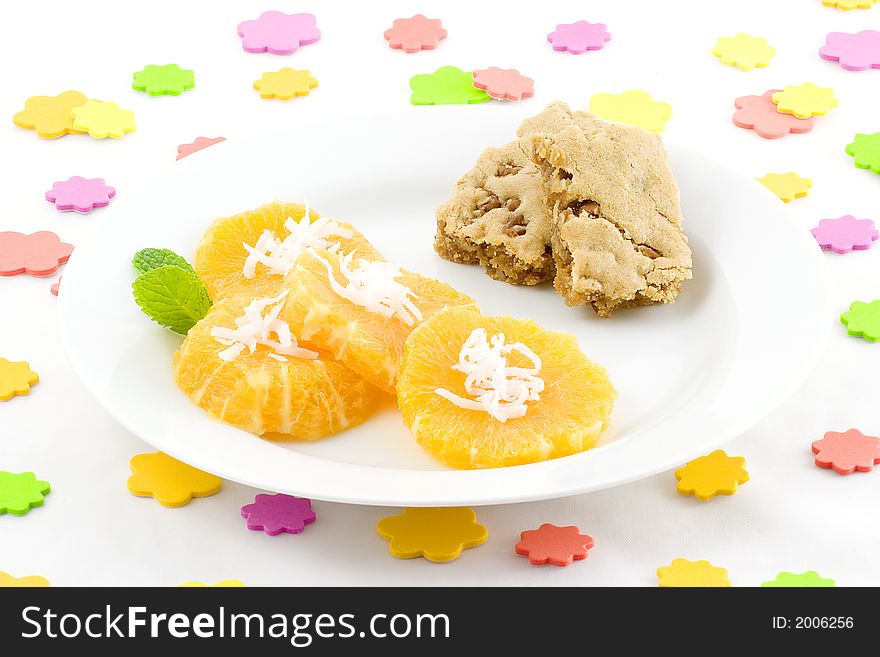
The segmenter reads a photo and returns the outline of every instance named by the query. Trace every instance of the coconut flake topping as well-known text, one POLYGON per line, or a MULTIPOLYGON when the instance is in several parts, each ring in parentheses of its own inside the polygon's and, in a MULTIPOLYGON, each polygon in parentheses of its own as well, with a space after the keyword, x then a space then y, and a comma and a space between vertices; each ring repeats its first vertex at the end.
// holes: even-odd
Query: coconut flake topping
POLYGON ((358 266, 352 269, 351 265, 354 253, 339 256, 339 267, 341 275, 348 281, 343 285, 337 281, 331 264, 312 249, 311 254, 326 266, 331 287, 338 295, 361 307, 372 313, 388 318, 397 317, 410 326, 415 320, 423 320, 422 311, 410 300, 419 298, 409 288, 395 280, 402 275, 401 269, 392 263, 359 259, 358 266))
POLYGON ((465 373, 465 389, 474 399, 464 398, 442 388, 436 388, 435 393, 464 409, 484 411, 502 423, 512 418, 524 417, 527 410, 526 401, 540 401, 540 394, 544 389, 544 381, 537 376, 542 366, 541 359, 530 349, 519 341, 506 345, 504 334, 495 334, 488 341, 486 330, 480 327, 472 331, 460 350, 458 363, 452 369, 465 373), (507 365, 507 356, 513 352, 518 352, 532 362, 532 368, 512 367, 507 365))
POLYGON ((258 264, 262 264, 269 268, 270 274, 286 275, 293 266, 301 253, 307 248, 319 248, 333 251, 339 247, 338 243, 332 245, 328 238, 337 237, 348 239, 353 236, 352 231, 341 227, 338 223, 325 217, 310 222, 310 209, 306 200, 304 216, 297 222, 289 216, 283 226, 290 232, 283 240, 276 238, 272 231, 265 229, 253 247, 243 242, 243 246, 249 253, 243 267, 243 276, 248 279, 254 278, 258 264))
POLYGON ((244 310, 244 315, 234 320, 235 328, 220 327, 214 326, 209 334, 228 348, 217 354, 222 360, 229 361, 236 357, 246 348, 253 354, 257 345, 264 345, 273 350, 268 357, 287 362, 286 356, 292 356, 303 359, 318 359, 318 353, 298 346, 297 338, 292 335, 288 323, 278 318, 288 291, 285 290, 282 294, 274 298, 254 299, 244 310), (275 338, 269 338, 274 333, 275 338))

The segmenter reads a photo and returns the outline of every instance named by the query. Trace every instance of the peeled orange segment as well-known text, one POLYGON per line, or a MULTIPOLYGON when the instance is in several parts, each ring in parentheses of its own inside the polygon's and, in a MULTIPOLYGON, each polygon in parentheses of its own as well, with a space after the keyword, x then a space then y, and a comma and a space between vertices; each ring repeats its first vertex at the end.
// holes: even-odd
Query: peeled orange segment
POLYGON ((174 377, 179 387, 212 417, 258 435, 271 434, 270 438, 313 440, 338 432, 364 421, 385 395, 352 372, 326 355, 320 355, 316 360, 286 356, 283 361, 273 358, 274 350, 258 344, 253 354, 246 349, 226 362, 218 354, 228 348, 210 334, 214 326, 231 327, 252 299, 245 297, 232 297, 213 305, 207 315, 192 328, 174 357, 174 377))
MULTIPOLYGON (((408 338, 397 386, 398 403, 405 422, 420 445, 445 464, 459 468, 491 468, 536 462, 572 454, 592 448, 607 425, 617 395, 604 368, 592 362, 581 352, 576 338, 569 334, 546 330, 533 321, 483 315, 473 306, 447 309, 436 314, 412 332, 408 338), (520 342, 540 359, 540 368, 536 375, 544 383, 538 400, 525 401, 525 415, 500 421, 485 411, 463 408, 436 392, 439 387, 463 399, 473 400, 465 386, 466 374, 452 368, 458 364, 461 347, 477 328, 485 329, 487 337, 502 333, 506 344, 520 342)), ((510 354, 507 362, 510 367, 527 368, 533 364, 518 350, 510 354)))
POLYGON ((328 277, 328 262, 338 283, 345 283, 347 279, 341 274, 339 254, 311 249, 301 256, 285 282, 289 295, 281 315, 296 335, 330 353, 339 361, 374 385, 393 394, 399 365, 407 335, 421 322, 447 307, 474 303, 473 299, 442 282, 403 270, 395 280, 413 292, 410 298, 422 319, 411 317, 411 324, 398 315, 386 317, 358 305, 334 291, 328 277))
MULTIPOLYGON (((283 281, 284 275, 271 272, 268 266, 261 264, 256 265, 254 278, 247 278, 242 274, 249 254, 243 245, 255 246, 266 229, 278 239, 283 239, 290 234, 284 223, 290 218, 298 223, 305 215, 306 209, 304 205, 284 202, 274 202, 233 216, 218 219, 208 228, 196 250, 195 259, 195 269, 205 284, 213 301, 239 294, 251 294, 255 296, 275 296, 283 281)), ((342 252, 355 252, 367 258, 381 260, 382 256, 357 229, 347 223, 336 221, 340 228, 351 237, 329 235, 325 240, 331 245, 337 244, 342 252)), ((321 218, 319 213, 309 210, 309 219, 312 224, 321 218)))

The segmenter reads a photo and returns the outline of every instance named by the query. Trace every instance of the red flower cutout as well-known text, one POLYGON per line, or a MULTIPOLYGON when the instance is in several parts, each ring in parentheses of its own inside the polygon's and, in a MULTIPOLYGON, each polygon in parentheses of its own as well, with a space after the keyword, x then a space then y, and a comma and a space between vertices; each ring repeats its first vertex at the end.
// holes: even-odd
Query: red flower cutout
POLYGON ((752 95, 736 98, 735 105, 738 111, 733 115, 733 123, 739 127, 747 129, 752 129, 760 136, 766 139, 777 139, 789 134, 809 132, 813 127, 813 117, 800 119, 792 115, 779 112, 772 100, 772 95, 781 90, 770 90, 759 96, 752 95))
POLYGON ((534 80, 523 75, 514 69, 502 69, 494 67, 482 70, 474 70, 473 75, 474 80, 473 85, 478 89, 485 90, 493 99, 517 101, 534 95, 534 80))
POLYGON ((853 473, 854 471, 867 472, 872 470, 874 464, 880 463, 880 438, 865 435, 856 429, 851 429, 843 433, 835 432, 827 432, 822 439, 812 443, 812 451, 816 454, 815 459, 816 465, 823 468, 831 468, 836 472, 843 475, 853 473))
POLYGON ((36 276, 47 276, 53 274, 58 268, 60 264, 67 262, 73 250, 73 245, 62 242, 55 233, 47 231, 38 232, 28 235, 16 232, 0 232, 0 276, 10 276, 25 273, 36 276))
POLYGON ((522 556, 527 556, 531 565, 542 565, 549 564, 561 567, 568 566, 575 560, 582 560, 586 558, 588 550, 594 546, 593 538, 588 535, 581 534, 576 526, 559 527, 549 523, 544 523, 536 530, 522 531, 521 540, 515 547, 516 553, 522 556))
POLYGON ((423 50, 431 50, 436 48, 441 40, 446 38, 447 32, 442 26, 442 22, 438 19, 430 19, 420 13, 410 18, 396 19, 393 23, 393 27, 384 32, 384 38, 389 41, 389 46, 393 49, 401 49, 406 53, 414 53, 423 50))

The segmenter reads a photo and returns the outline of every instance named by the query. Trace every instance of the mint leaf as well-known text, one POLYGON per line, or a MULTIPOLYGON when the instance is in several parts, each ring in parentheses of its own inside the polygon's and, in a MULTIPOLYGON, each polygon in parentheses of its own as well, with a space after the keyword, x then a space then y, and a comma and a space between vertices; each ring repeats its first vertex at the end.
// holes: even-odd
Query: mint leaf
POLYGON ((133 293, 136 302, 145 314, 159 324, 177 333, 184 335, 206 314, 212 303, 204 284, 194 271, 174 265, 165 265, 148 271, 140 275, 133 284, 133 293))
POLYGON ((145 248, 137 252, 133 257, 132 264, 139 274, 143 274, 154 269, 168 265, 174 265, 186 270, 194 271, 191 265, 181 256, 168 249, 145 248))

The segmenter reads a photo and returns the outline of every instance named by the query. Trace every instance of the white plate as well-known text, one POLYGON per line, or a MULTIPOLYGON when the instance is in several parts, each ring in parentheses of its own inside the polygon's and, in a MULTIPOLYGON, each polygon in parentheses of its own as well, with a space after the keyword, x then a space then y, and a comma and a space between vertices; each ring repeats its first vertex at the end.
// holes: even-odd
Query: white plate
POLYGON ((783 401, 805 377, 823 350, 832 323, 825 263, 812 236, 787 217, 783 204, 759 184, 689 150, 669 145, 673 167, 681 188, 686 231, 694 252, 694 275, 675 304, 622 311, 609 320, 598 319, 591 310, 567 308, 550 287, 520 288, 489 280, 479 267, 449 264, 433 253, 434 209, 486 145, 506 142, 525 113, 539 107, 503 111, 477 107, 414 108, 394 115, 349 117, 316 125, 291 126, 290 132, 255 143, 225 142, 168 166, 138 190, 126 189, 102 215, 90 241, 78 246, 65 270, 60 301, 67 351, 84 382, 120 423, 153 446, 203 470, 259 488, 325 500, 380 505, 479 505, 557 497, 606 488, 672 468, 742 433, 783 401), (300 200, 306 197, 319 212, 355 223, 388 257, 403 266, 446 281, 477 298, 484 312, 535 318, 548 327, 576 333, 588 355, 606 366, 620 394, 609 429, 596 450, 539 464, 480 471, 454 471, 439 465, 413 441, 393 407, 345 434, 308 444, 272 443, 210 419, 175 387, 169 363, 180 338, 151 323, 131 300, 131 254, 146 246, 168 247, 190 257, 202 232, 216 216, 229 215, 274 199, 300 200))

